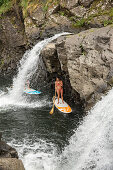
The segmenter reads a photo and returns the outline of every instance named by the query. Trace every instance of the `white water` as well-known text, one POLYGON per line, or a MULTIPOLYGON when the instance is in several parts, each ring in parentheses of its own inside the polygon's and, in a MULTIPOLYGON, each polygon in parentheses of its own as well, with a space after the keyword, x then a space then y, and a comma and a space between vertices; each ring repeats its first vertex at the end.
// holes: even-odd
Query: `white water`
POLYGON ((74 134, 69 141, 70 144, 67 146, 65 148, 61 155, 58 155, 56 146, 50 143, 48 145, 46 142, 42 141, 37 141, 37 142, 33 144, 27 143, 27 137, 23 143, 17 145, 17 141, 11 143, 18 150, 20 158, 23 162, 26 170, 93 170, 113 170, 113 89, 95 105, 84 119, 80 126, 79 126, 77 130, 75 130, 74 134))
POLYGON ((17 77, 14 79, 13 84, 13 88, 10 95, 14 98, 20 100, 22 96, 25 83, 28 80, 26 79, 30 80, 30 76, 31 78, 33 74, 38 67, 39 61, 39 56, 43 48, 50 42, 54 40, 60 36, 63 35, 70 34, 68 33, 59 33, 61 34, 56 34, 56 35, 50 38, 44 40, 36 44, 31 51, 25 53, 25 54, 20 62, 20 65, 17 77))
MULTIPOLYGON (((54 40, 60 36, 70 34, 65 32, 63 33, 57 34, 54 36, 50 38, 44 40, 38 43, 34 46, 32 50, 26 52, 20 62, 20 65, 18 69, 18 73, 16 77, 13 80, 13 86, 12 90, 10 87, 8 90, 8 94, 2 95, 0 98, 0 108, 6 109, 8 108, 12 108, 12 106, 25 107, 32 107, 30 108, 45 106, 43 105, 49 104, 47 101, 47 99, 41 100, 43 101, 29 102, 28 99, 24 96, 23 95, 24 91, 24 87, 27 80, 30 80, 34 72, 38 69, 39 61, 39 56, 41 52, 42 49, 50 42, 54 40)), ((37 83, 38 85, 38 82, 37 83)))
POLYGON ((51 143, 49 143, 49 144, 44 141, 40 140, 35 143, 28 142, 29 140, 27 139, 23 139, 25 140, 21 143, 18 143, 17 145, 17 141, 13 141, 9 144, 13 146, 17 149, 17 150, 19 154, 19 157, 22 161, 26 170, 54 170, 55 168, 55 163, 56 151, 55 146, 51 143))
MULTIPOLYGON (((20 158, 23 160, 26 170, 92 170, 90 169, 99 170, 113 170, 113 134, 112 136, 113 128, 113 89, 106 95, 103 99, 95 105, 95 106, 88 114, 84 119, 83 123, 79 127, 71 138, 70 140, 70 144, 66 147, 61 155, 57 155, 56 148, 52 144, 48 145, 43 141, 39 141, 33 144, 27 143, 27 139, 22 143, 16 145, 17 141, 12 141, 12 145, 16 146, 19 153, 20 158)), ((41 51, 46 45, 48 43, 62 34, 58 34, 53 37, 46 40, 42 41, 35 46, 32 50, 26 53, 21 61, 18 74, 14 80, 12 92, 9 88, 10 93, 8 94, 1 93, 0 98, 0 109, 7 109, 7 107, 18 106, 25 107, 23 106, 35 107, 41 107, 44 101, 39 101, 35 103, 29 103, 25 101, 23 95, 22 97, 24 85, 28 78, 29 80, 37 66, 39 59, 39 55, 41 51)))
MULTIPOLYGON (((18 69, 18 73, 16 77, 13 80, 13 88, 8 88, 8 92, 0 91, 0 108, 1 114, 3 111, 14 110, 15 112, 15 109, 25 107, 29 108, 41 107, 45 105, 50 104, 49 103, 46 98, 43 100, 31 101, 28 100, 27 96, 23 95, 24 86, 26 81, 31 78, 36 69, 38 69, 39 60, 39 56, 42 49, 50 42, 62 35, 70 34, 68 33, 60 33, 62 34, 57 34, 54 36, 50 38, 44 40, 36 44, 31 51, 27 51, 20 62, 20 65, 18 69)), ((19 142, 18 140, 10 142, 10 145, 14 146, 17 150, 19 154, 20 160, 21 158, 23 162, 26 170, 49 170, 54 169, 54 159, 56 150, 53 144, 47 144, 46 141, 36 141, 36 143, 32 144, 33 143, 29 143, 29 138, 28 136, 19 146, 19 142)))
POLYGON ((69 146, 66 147, 62 154, 59 158, 60 164, 57 164, 57 170, 89 170, 93 169, 98 170, 113 170, 113 88, 103 99, 96 104, 94 108, 90 111, 86 117, 85 117, 83 122, 75 132, 73 136, 71 137, 69 146))

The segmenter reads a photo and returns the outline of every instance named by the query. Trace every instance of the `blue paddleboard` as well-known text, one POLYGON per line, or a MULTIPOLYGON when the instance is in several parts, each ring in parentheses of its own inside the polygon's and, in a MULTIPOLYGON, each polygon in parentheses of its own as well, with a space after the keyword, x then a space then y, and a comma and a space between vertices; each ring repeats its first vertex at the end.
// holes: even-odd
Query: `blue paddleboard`
POLYGON ((24 92, 28 94, 41 94, 41 92, 30 88, 31 89, 27 88, 23 90, 25 91, 24 92))

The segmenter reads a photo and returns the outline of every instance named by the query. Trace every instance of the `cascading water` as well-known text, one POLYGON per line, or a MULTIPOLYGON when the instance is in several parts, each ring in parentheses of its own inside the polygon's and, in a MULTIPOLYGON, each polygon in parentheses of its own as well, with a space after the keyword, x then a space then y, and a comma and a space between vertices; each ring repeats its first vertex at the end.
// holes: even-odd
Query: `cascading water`
POLYGON ((47 129, 43 127, 44 125, 44 121, 46 121, 45 126, 45 127, 51 125, 48 121, 47 115, 49 115, 49 109, 46 114, 46 115, 42 115, 45 113, 44 110, 44 105, 48 105, 48 101, 43 100, 39 100, 37 95, 37 101, 35 102, 31 100, 30 103, 27 97, 23 95, 24 86, 27 79, 30 79, 35 71, 38 67, 39 61, 39 56, 41 51, 48 43, 62 35, 66 35, 70 33, 60 33, 62 34, 57 34, 54 36, 50 38, 44 40, 36 44, 31 51, 27 51, 20 62, 20 66, 19 67, 17 76, 13 79, 13 86, 12 88, 8 88, 8 92, 5 92, 0 89, 1 90, 0 99, 0 130, 4 132, 4 130, 7 137, 3 137, 9 142, 10 145, 15 146, 19 154, 20 159, 22 159, 26 170, 35 170, 39 169, 42 170, 46 169, 47 170, 54 169, 53 160, 55 156, 56 149, 52 143, 50 142, 51 143, 46 142, 48 135, 47 136, 48 132, 48 127, 47 129), (42 107, 38 112, 38 108, 43 106, 43 110, 42 107), (42 135, 44 139, 40 139, 41 134, 42 135), (34 114, 39 115, 38 119, 34 114), (30 126, 30 124, 31 119, 33 121, 30 126), (35 120, 36 118, 36 122, 35 124, 35 120), (28 132, 32 130, 32 132, 28 132), (19 138, 18 140, 18 136, 20 136, 19 138), (36 111, 35 109, 36 106, 36 111))
POLYGON ((113 89, 95 105, 81 123, 81 125, 74 131, 74 135, 70 138, 69 143, 65 148, 61 154, 58 153, 55 145, 45 143, 42 141, 37 141, 37 143, 32 143, 34 144, 27 143, 28 139, 25 139, 24 144, 22 143, 19 145, 13 143, 17 143, 17 141, 13 142, 12 141, 12 146, 14 145, 18 150, 21 159, 23 160, 26 170, 113 170, 113 137, 112 133, 113 129, 113 89), (26 152, 27 149, 27 154, 26 152), (23 153, 25 152, 26 154, 23 153))
POLYGON ((58 164, 56 169, 59 170, 93 170, 91 169, 98 170, 113 170, 113 133, 112 135, 113 129, 113 88, 108 94, 107 96, 103 97, 103 99, 97 103, 93 109, 91 109, 91 110, 85 118, 83 122, 75 132, 73 136, 71 137, 69 146, 66 147, 59 159, 60 164, 59 165, 58 164))
MULTIPOLYGON (((17 149, 20 158, 23 162, 26 170, 93 170, 113 170, 113 140, 112 136, 113 126, 113 89, 104 97, 95 106, 88 114, 84 119, 80 126, 75 130, 74 134, 69 141, 69 145, 65 147, 62 153, 59 153, 55 144, 56 141, 61 144, 65 141, 62 137, 67 130, 63 129, 72 120, 62 117, 58 119, 58 115, 51 118, 48 116, 49 110, 44 112, 44 109, 37 111, 32 110, 28 109, 27 111, 21 109, 20 112, 14 108, 13 111, 10 112, 7 107, 8 105, 25 106, 33 108, 34 106, 34 102, 28 103, 26 104, 25 98, 22 96, 24 87, 26 80, 30 78, 38 66, 39 56, 42 49, 50 42, 58 37, 68 33, 61 33, 63 34, 58 34, 53 37, 40 42, 30 51, 26 52, 21 61, 17 77, 13 80, 13 87, 12 91, 9 87, 9 93, 7 94, 1 91, 0 98, 0 129, 6 132, 8 136, 6 141, 9 140, 9 144, 13 146, 17 149), (9 126, 9 129, 6 129, 4 122, 9 126), (66 122, 64 126, 64 121, 66 122), (59 125, 61 127, 59 130, 59 125)), ((36 107, 41 106, 41 102, 37 101, 36 107)), ((68 127, 72 125, 70 124, 68 127)))
POLYGON ((37 68, 38 67, 39 57, 40 54, 42 49, 50 42, 62 35, 70 34, 69 33, 65 33, 65 32, 63 33, 57 34, 54 36, 50 38, 44 40, 36 44, 31 51, 25 53, 25 54, 20 62, 20 65, 17 77, 14 79, 13 84, 13 88, 10 95, 14 96, 12 97, 16 99, 18 99, 16 98, 20 99, 22 95, 25 83, 28 80, 26 79, 30 79, 30 78, 33 74, 37 68))
POLYGON ((69 33, 64 33, 66 32, 58 34, 50 38, 44 40, 38 43, 34 46, 32 50, 26 52, 20 62, 20 65, 18 69, 18 73, 16 77, 13 80, 13 89, 9 88, 9 93, 1 98, 0 99, 0 106, 6 107, 8 105, 9 108, 9 105, 15 105, 22 106, 35 107, 33 106, 39 107, 45 104, 47 103, 45 101, 41 101, 43 102, 43 104, 39 101, 34 103, 28 103, 26 98, 22 95, 24 91, 24 87, 27 80, 28 79, 29 81, 35 71, 38 67, 39 61, 39 56, 41 52, 42 49, 50 42, 54 40, 60 36, 63 35, 71 34, 69 33))

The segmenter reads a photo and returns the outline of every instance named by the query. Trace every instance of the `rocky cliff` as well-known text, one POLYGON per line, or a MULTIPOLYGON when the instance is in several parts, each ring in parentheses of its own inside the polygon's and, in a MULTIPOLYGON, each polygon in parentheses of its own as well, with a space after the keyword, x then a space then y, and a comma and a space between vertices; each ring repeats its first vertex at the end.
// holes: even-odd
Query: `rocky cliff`
POLYGON ((59 74, 63 73, 63 75, 68 75, 68 76, 72 90, 76 91, 79 95, 81 99, 85 101, 86 104, 91 105, 95 103, 102 95, 104 93, 112 86, 113 66, 113 25, 102 28, 94 28, 80 33, 75 35, 63 36, 57 39, 57 42, 49 44, 48 45, 42 52, 42 56, 44 59, 47 70, 50 74, 53 73, 59 72, 59 74), (56 66, 55 64, 51 63, 56 63, 56 66))
POLYGON ((3 141, 1 139, 2 135, 0 132, 0 170, 25 170, 23 165, 22 161, 18 159, 18 155, 17 151, 13 148, 11 147, 3 141))
POLYGON ((26 50, 31 48, 35 44, 39 41, 47 37, 49 37, 57 33, 66 31, 73 33, 73 35, 67 36, 63 36, 55 42, 48 45, 43 51, 41 55, 44 63, 46 67, 49 79, 51 80, 55 73, 62 75, 65 86, 65 90, 68 96, 72 96, 75 102, 80 101, 83 103, 90 105, 100 98, 101 95, 110 88, 112 75, 112 26, 106 26, 113 23, 113 0, 52 0, 26 1, 26 4, 22 3, 19 3, 24 1, 17 1, 13 2, 11 7, 4 14, 3 10, 1 13, 2 5, 0 8, 0 13, 1 17, 0 22, 0 69, 1 74, 14 74, 18 63, 20 59, 26 50))
POLYGON ((17 64, 24 52, 35 44, 40 40, 46 37, 49 37, 57 33, 65 31, 69 32, 78 33, 84 30, 94 27, 102 27, 112 23, 113 21, 113 4, 112 0, 53 0, 41 0, 33 1, 29 0, 23 1, 25 0, 21 0, 11 1, 7 0, 7 4, 2 4, 2 0, 0 6, 0 72, 3 73, 12 74, 17 67, 17 64))

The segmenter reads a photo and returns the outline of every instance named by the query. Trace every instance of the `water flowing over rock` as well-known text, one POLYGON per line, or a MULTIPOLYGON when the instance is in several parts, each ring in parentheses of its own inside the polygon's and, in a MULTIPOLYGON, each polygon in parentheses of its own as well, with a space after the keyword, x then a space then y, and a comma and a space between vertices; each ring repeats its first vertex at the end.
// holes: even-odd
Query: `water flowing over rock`
POLYGON ((88 103, 94 103, 97 98, 99 99, 102 93, 110 87, 107 82, 110 80, 111 81, 110 76, 112 72, 112 37, 107 31, 109 27, 104 28, 103 27, 113 23, 113 4, 112 0, 97 1, 91 0, 63 0, 51 2, 46 0, 44 1, 40 1, 36 4, 31 4, 25 9, 17 3, 15 4, 13 8, 4 14, 1 15, 0 26, 1 24, 0 31, 0 74, 15 74, 19 60, 21 59, 23 55, 26 50, 32 48, 35 44, 41 40, 54 35, 61 32, 70 32, 74 34, 68 37, 62 36, 64 37, 59 38, 57 42, 47 46, 47 47, 42 53, 43 62, 44 62, 47 69, 47 73, 57 73, 63 75, 64 81, 69 83, 70 85, 66 87, 66 91, 69 89, 71 95, 78 94, 82 100, 88 101, 88 103), (102 28, 97 30, 94 28, 102 28), (86 32, 82 32, 86 30, 86 32))
POLYGON ((0 58, 1 62, 0 67, 0 73, 9 74, 14 73, 17 67, 17 63, 21 58, 26 50, 36 44, 36 42, 45 38, 52 36, 57 33, 64 32, 69 32, 78 33, 84 30, 88 29, 92 27, 102 27, 108 24, 112 23, 113 18, 112 13, 112 8, 113 4, 111 0, 100 1, 88 0, 63 0, 52 2, 46 1, 40 1, 36 4, 32 4, 27 7, 26 12, 23 7, 22 8, 18 2, 14 2, 13 8, 4 14, 1 15, 0 24, 0 58))

